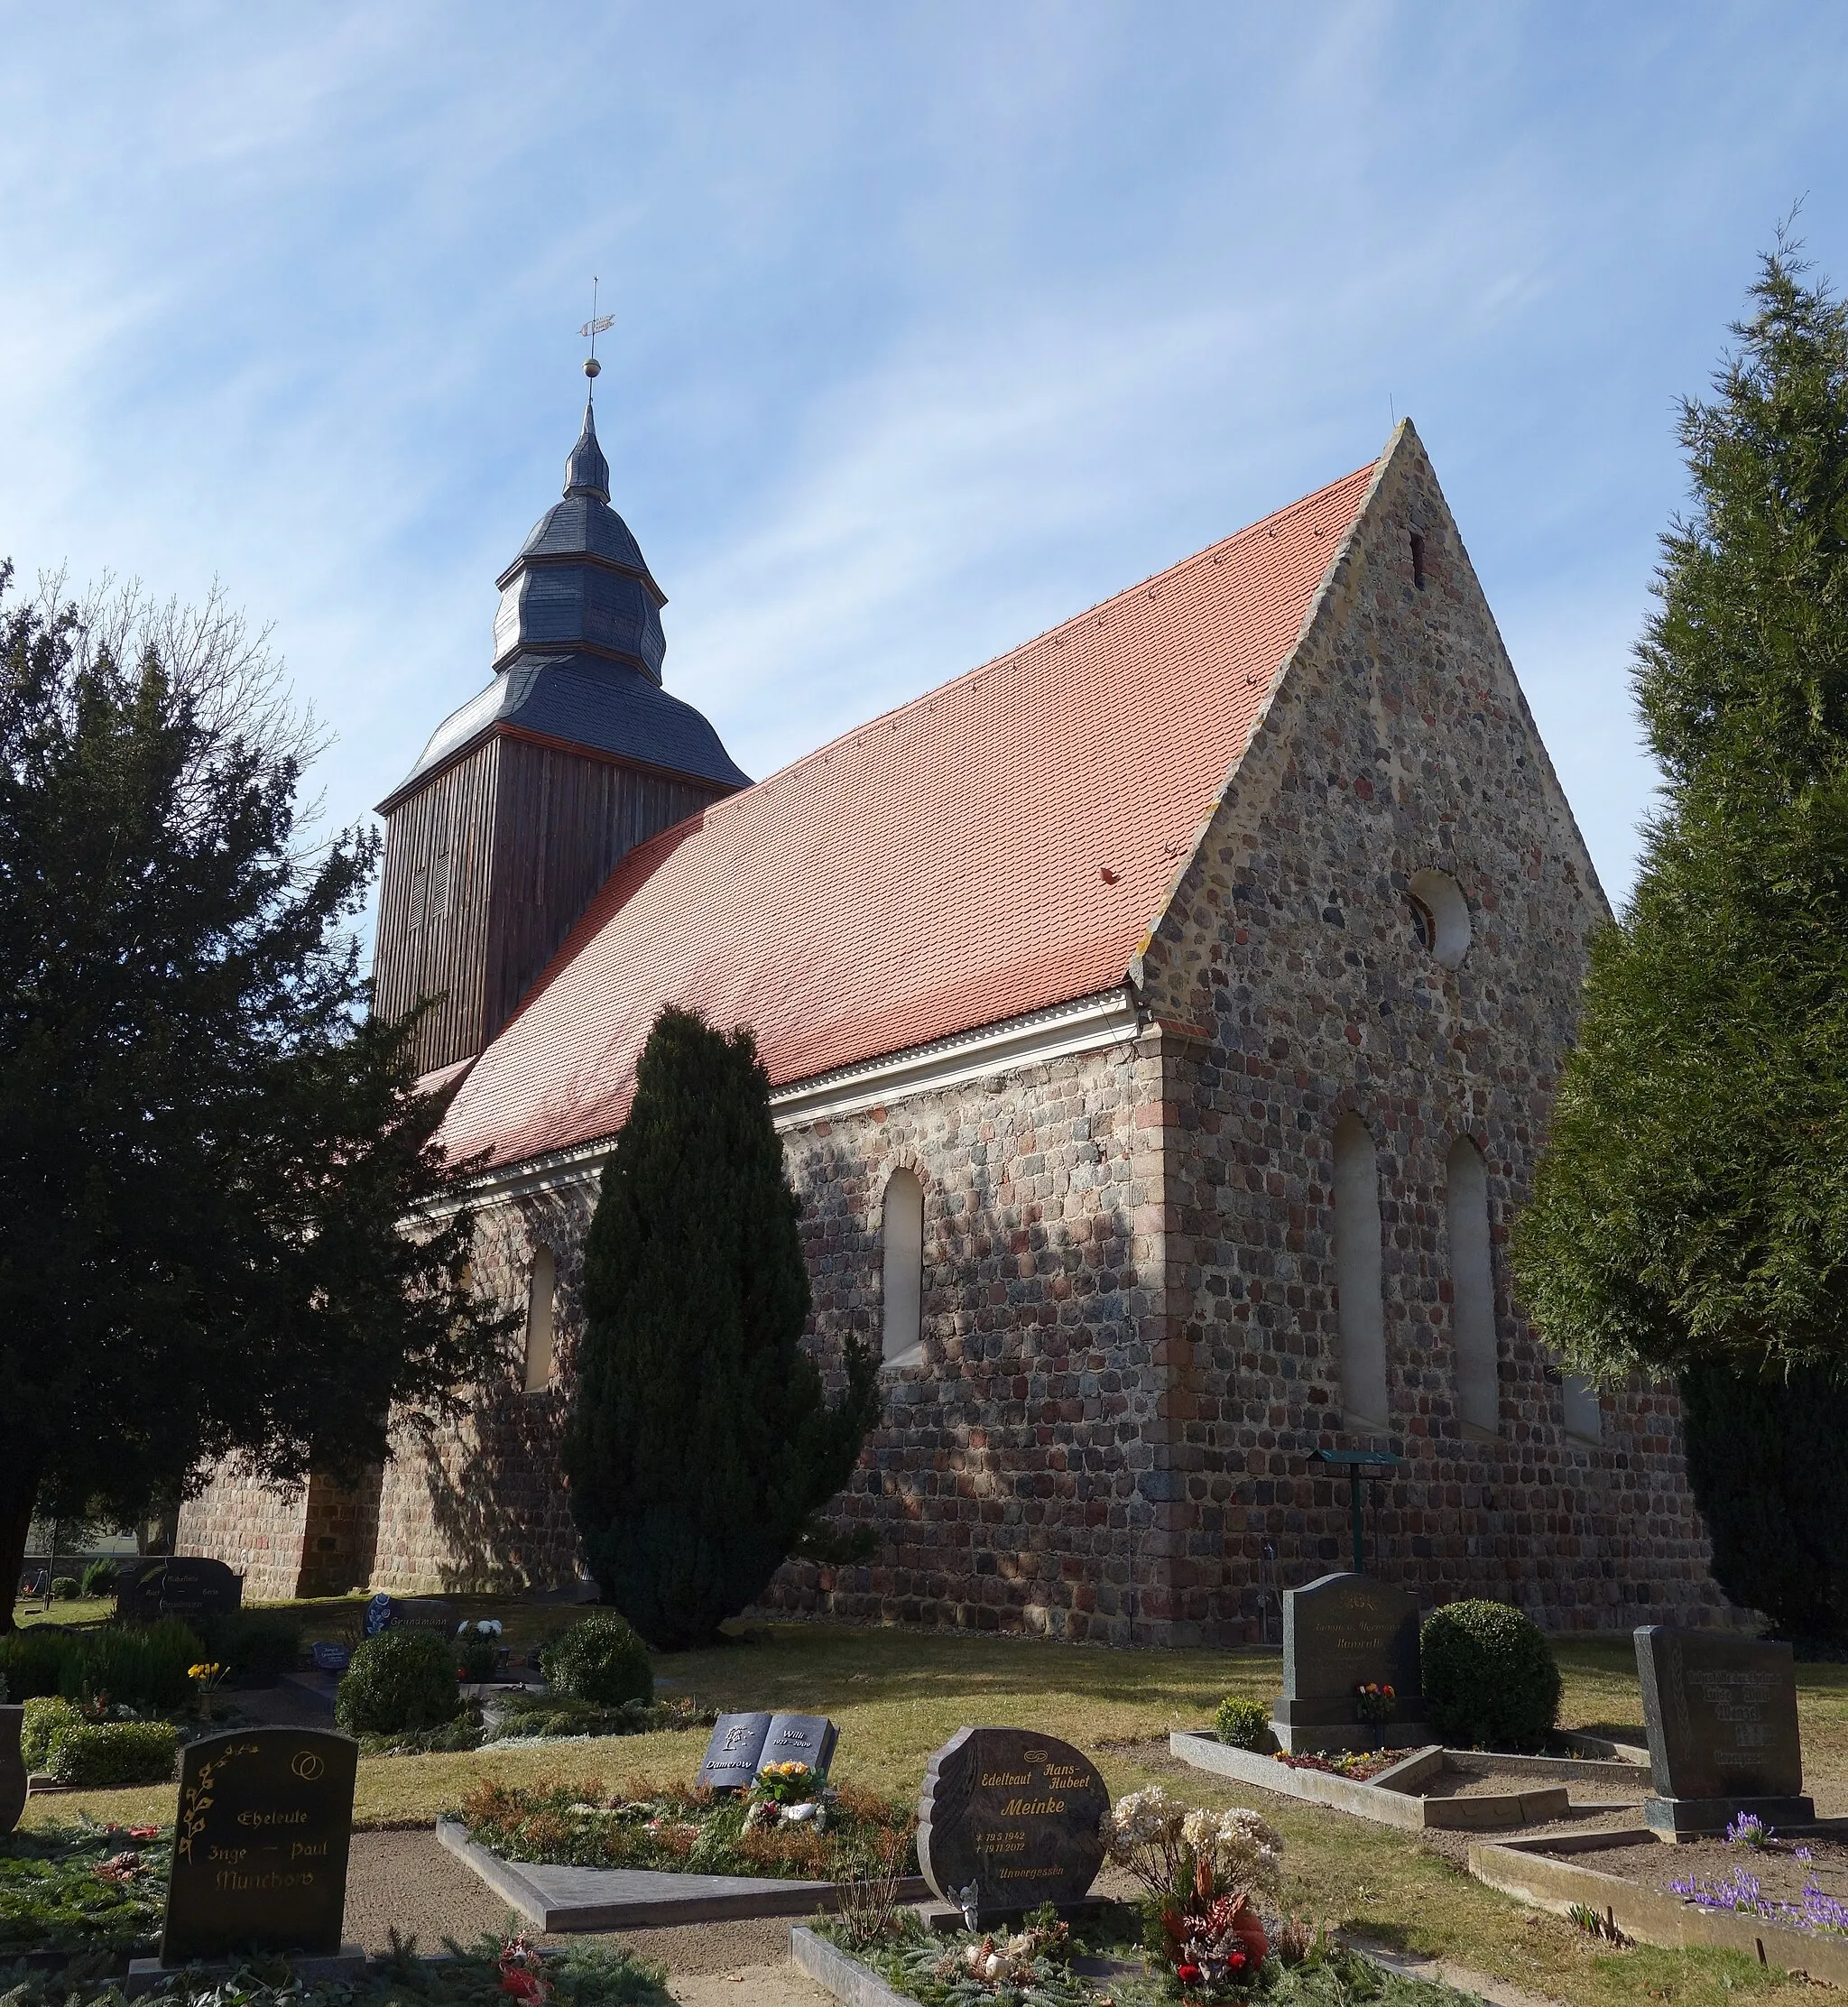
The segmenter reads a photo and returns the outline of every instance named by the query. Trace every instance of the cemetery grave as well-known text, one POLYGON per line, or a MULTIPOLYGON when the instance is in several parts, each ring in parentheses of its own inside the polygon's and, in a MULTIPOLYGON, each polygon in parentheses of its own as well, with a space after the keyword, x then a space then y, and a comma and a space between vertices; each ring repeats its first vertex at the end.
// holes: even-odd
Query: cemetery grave
POLYGON ((694 1785, 610 1792, 596 1779, 548 1780, 524 1790, 483 1780, 464 1799, 459 1817, 439 1818, 438 1839, 531 1921, 548 1931, 598 1929, 659 1923, 808 1913, 837 1906, 848 1881, 889 1873, 919 1897, 909 1810, 873 1793, 827 1782, 837 1731, 824 1716, 762 1713, 719 1716, 694 1785))
POLYGON ((1271 1706, 1268 1738, 1276 1753, 1231 1743, 1213 1729, 1171 1731, 1170 1752, 1195 1768, 1410 1831, 1494 1829, 1602 1817, 1635 1804, 1643 1797, 1643 1772, 1630 1762, 1516 1752, 1450 1750, 1432 1737, 1423 1690, 1417 1600, 1405 1589, 1353 1574, 1334 1574, 1284 1595, 1283 1690, 1271 1706))
POLYGON ((1642 1806, 1643 1823, 1612 1830, 1472 1847, 1470 1871, 1490 1885, 1559 1911, 1593 1910, 1631 1937, 1660 1944, 1708 1944, 1753 1949, 1760 1958, 1800 1966, 1830 1984, 1848 1984, 1848 1820, 1818 1819, 1804 1782, 1791 1646, 1654 1625, 1633 1633, 1649 1746, 1651 1791, 1642 1806))
POLYGON ((1449 1989, 1388 1974, 1310 1921, 1282 1909, 1281 1836, 1253 1811, 1192 1809, 1155 1787, 1113 1804, 1102 1779, 1083 1753, 1055 1738, 1014 1727, 964 1727, 932 1756, 919 1805, 919 1852, 933 1889, 948 1907, 932 1918, 901 1909, 892 1894, 871 1891, 836 1919, 790 1933, 795 1962, 835 1997, 860 2007, 994 2000, 1043 2002, 1049 2007, 1151 2007, 1163 2001, 1370 2001, 1439 2003, 1461 1999, 1449 1989), (1132 1901, 1094 1900, 1093 1881, 1106 1860, 1141 1892, 1132 1901))

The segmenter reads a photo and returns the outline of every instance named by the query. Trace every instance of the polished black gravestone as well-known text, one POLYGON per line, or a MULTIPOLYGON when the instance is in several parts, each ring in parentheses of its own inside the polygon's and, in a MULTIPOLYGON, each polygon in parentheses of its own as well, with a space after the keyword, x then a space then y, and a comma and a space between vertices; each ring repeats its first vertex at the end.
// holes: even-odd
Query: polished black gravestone
POLYGON ((920 1796, 917 1847, 922 1874, 939 1898, 962 1909, 973 1928, 1049 1903, 1067 1908, 1084 1901, 1105 1855, 1101 1823, 1111 1804, 1108 1791, 1097 1770, 1077 1749, 1053 1738, 1013 1727, 964 1727, 931 1757, 920 1796))
POLYGON ((197 1740, 183 1750, 171 1885, 158 1964, 162 1969, 254 1950, 324 1957, 339 1954, 358 1743, 346 1735, 314 1729, 274 1727, 229 1732, 197 1740))
POLYGON ((1810 1824, 1816 1817, 1813 1799, 1804 1795, 1792 1647, 1712 1632, 1651 1625, 1635 1631, 1636 1654, 1651 1763, 1653 1795, 1645 1799, 1644 1818, 1652 1828, 1669 1835, 1719 1832, 1742 1812, 1751 1812, 1771 1826, 1810 1824))
POLYGON ((23 1758, 21 1742, 23 1715, 23 1704, 0 1706, 0 1836, 13 1832, 28 1796, 28 1776, 23 1758))
POLYGON ((1284 1595, 1283 1693, 1273 1705, 1272 1732, 1286 1752, 1412 1744, 1425 1739, 1419 1664, 1419 1617, 1417 1598, 1405 1589, 1354 1573, 1335 1573, 1284 1595), (1356 1691, 1362 1684, 1391 1684, 1396 1694, 1393 1716, 1382 1728, 1361 1723, 1356 1712, 1356 1691))
POLYGON ((819 1774, 827 1775, 838 1734, 833 1724, 825 1717, 785 1714, 744 1713, 721 1716, 715 1726, 695 1784, 718 1790, 747 1789, 762 1767, 775 1762, 801 1762, 819 1774))
POLYGON ((208 1615, 240 1608, 244 1579, 222 1561, 204 1557, 149 1556, 126 1563, 118 1577, 116 1591, 116 1615, 122 1619, 151 1621, 166 1614, 208 1615))

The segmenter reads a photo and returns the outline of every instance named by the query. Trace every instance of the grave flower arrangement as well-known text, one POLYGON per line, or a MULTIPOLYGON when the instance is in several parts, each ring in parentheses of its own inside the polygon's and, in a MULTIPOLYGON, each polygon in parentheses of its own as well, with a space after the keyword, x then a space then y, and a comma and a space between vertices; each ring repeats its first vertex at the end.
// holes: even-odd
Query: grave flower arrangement
POLYGON ((827 1827, 829 1793, 824 1778, 800 1760, 762 1765, 749 1789, 746 1827, 762 1827, 785 1822, 792 1824, 810 1823, 818 1833, 827 1827))
POLYGON ((1257 1813, 1237 1807, 1223 1812, 1190 1808, 1172 1801, 1159 1786, 1123 1798, 1106 1816, 1104 1830, 1110 1858, 1143 1885, 1149 1950, 1165 1966, 1186 2007, 1243 2001, 1265 1984, 1271 1937, 1257 1908, 1260 1898, 1277 1899, 1281 1888, 1281 1838, 1257 1813))
POLYGON ((216 1692, 228 1673, 228 1666, 217 1660, 196 1662, 188 1668, 188 1677, 194 1684, 198 1709, 202 1718, 208 1721, 213 1718, 216 1692))
POLYGON ((1374 1725, 1383 1725, 1391 1720, 1396 1702, 1396 1689, 1389 1683, 1362 1682, 1356 1687, 1355 1715, 1361 1722, 1374 1725))

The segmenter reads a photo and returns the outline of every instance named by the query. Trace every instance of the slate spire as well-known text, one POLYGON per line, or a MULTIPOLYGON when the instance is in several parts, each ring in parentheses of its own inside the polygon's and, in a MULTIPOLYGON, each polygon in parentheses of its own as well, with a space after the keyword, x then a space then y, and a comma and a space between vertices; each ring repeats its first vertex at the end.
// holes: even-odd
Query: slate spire
MULTIPOLYGON (((568 458, 564 492, 565 496, 587 495, 607 504, 610 499, 607 462, 597 439, 595 428, 593 395, 587 395, 583 425, 578 440, 568 458)), ((591 374, 595 363, 587 364, 587 375, 591 374)))

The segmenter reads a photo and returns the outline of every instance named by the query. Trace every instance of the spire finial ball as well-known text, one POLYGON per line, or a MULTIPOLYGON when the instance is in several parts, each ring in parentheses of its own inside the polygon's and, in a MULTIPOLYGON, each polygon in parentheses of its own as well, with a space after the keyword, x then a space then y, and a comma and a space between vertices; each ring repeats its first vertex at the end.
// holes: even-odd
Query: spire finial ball
POLYGON ((586 358, 582 367, 587 378, 595 379, 601 372, 601 365, 594 356, 586 358))

